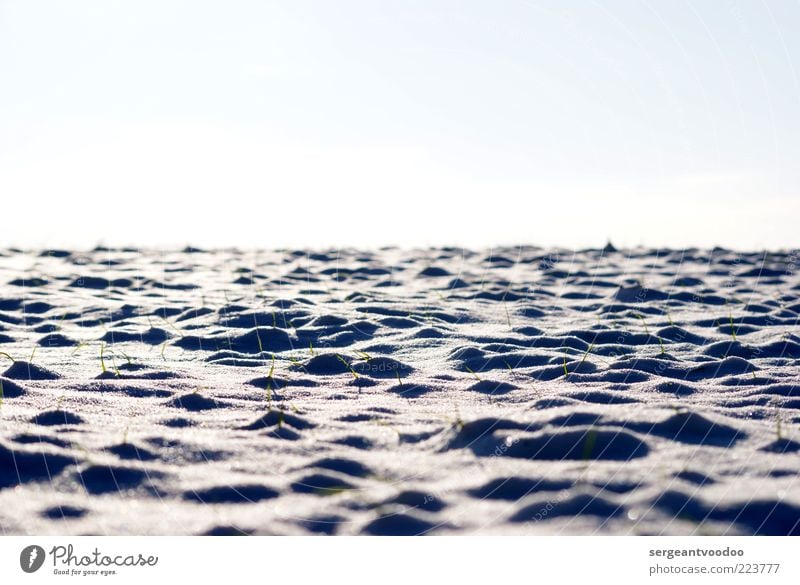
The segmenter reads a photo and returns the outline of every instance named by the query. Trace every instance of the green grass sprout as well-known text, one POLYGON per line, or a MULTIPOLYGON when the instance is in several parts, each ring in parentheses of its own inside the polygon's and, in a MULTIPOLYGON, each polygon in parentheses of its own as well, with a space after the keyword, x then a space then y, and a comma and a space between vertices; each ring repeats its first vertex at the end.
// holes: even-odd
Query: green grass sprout
POLYGON ((589 429, 586 435, 583 452, 583 459, 586 463, 589 461, 593 453, 597 437, 597 431, 594 429, 589 429))
POLYGON ((644 317, 642 314, 637 313, 635 316, 641 320, 644 330, 646 335, 650 336, 649 330, 644 317))
POLYGON ((358 374, 347 361, 341 355, 337 354, 336 355, 337 359, 343 363, 349 370, 350 372, 356 380, 359 378, 358 374))
POLYGON ((594 347, 594 343, 592 343, 587 349, 584 353, 579 363, 578 368, 580 368, 583 364, 590 353, 594 347))
POLYGON ((105 374, 107 370, 105 363, 104 356, 105 346, 105 342, 101 343, 99 355, 100 355, 100 360, 102 373, 105 374))
POLYGON ((466 370, 480 382, 482 380, 478 375, 477 373, 473 371, 470 367, 465 365, 466 370))

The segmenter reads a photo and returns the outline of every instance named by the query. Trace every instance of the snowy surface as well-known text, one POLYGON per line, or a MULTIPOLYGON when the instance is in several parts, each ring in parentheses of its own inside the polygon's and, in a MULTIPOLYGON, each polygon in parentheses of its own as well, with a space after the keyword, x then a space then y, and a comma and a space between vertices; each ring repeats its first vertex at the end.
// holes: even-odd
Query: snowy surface
POLYGON ((795 534, 800 532, 800 390, 798 383, 800 288, 796 253, 742 253, 723 250, 556 250, 511 248, 476 251, 455 249, 238 252, 97 250, 89 252, 6 250, 0 253, 0 352, 3 398, 0 410, 0 532, 7 534, 416 534, 420 533, 565 534, 795 534))

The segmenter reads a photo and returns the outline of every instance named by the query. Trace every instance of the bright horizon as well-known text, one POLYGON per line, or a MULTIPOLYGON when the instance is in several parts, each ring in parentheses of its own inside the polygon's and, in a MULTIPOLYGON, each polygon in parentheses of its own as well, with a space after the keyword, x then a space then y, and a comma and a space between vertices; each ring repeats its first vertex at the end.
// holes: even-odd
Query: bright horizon
POLYGON ((609 238, 616 246, 727 247, 738 249, 797 248, 794 232, 800 213, 800 39, 790 33, 800 25, 800 5, 788 2, 743 3, 721 8, 714 4, 625 2, 565 7, 559 2, 509 2, 502 6, 481 3, 255 2, 1 2, 0 10, 0 191, 3 201, 0 246, 88 248, 97 245, 236 247, 418 246, 448 244, 474 247, 513 244, 602 247, 609 238))

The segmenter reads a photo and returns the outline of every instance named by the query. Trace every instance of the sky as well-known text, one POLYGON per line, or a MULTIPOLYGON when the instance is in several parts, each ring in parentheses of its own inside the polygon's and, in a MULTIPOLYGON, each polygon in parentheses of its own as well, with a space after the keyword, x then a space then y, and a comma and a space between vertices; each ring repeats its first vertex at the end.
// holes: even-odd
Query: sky
POLYGON ((0 0, 0 246, 89 248, 97 244, 147 246, 303 247, 464 245, 473 247, 512 244, 584 246, 724 246, 738 249, 797 248, 800 193, 800 3, 793 1, 445 1, 230 1, 0 0))

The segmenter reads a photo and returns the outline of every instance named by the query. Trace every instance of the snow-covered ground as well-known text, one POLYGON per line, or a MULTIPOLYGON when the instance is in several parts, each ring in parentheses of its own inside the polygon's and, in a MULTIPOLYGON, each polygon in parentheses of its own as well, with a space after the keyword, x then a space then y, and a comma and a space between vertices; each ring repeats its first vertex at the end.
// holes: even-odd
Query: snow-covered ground
POLYGON ((0 366, 3 396, 0 412, 0 532, 7 534, 348 534, 495 533, 796 534, 800 532, 800 336, 800 282, 797 253, 742 253, 723 250, 564 250, 524 247, 474 251, 457 249, 289 251, 149 251, 96 249, 90 252, 4 250, 0 255, 0 366))

